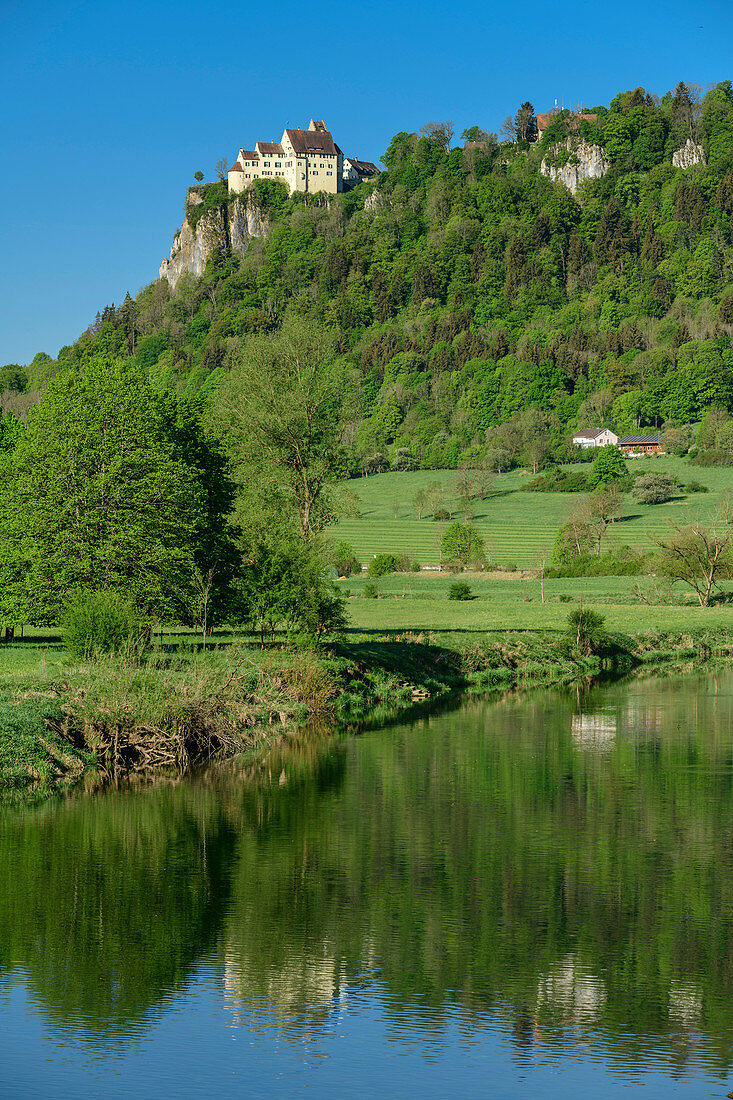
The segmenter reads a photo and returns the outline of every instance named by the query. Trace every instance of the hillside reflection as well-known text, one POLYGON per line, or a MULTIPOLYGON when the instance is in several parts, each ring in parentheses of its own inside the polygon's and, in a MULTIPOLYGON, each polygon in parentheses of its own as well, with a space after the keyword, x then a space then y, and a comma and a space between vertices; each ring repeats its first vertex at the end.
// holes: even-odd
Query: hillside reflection
POLYGON ((355 997, 378 996, 383 1018, 400 1032, 426 1030, 436 1039, 458 1014, 463 1034, 494 1026, 520 1056, 568 1050, 583 1042, 625 1068, 661 1060, 676 1073, 693 1061, 720 1075, 730 1067, 733 1033, 733 676, 703 679, 642 680, 609 688, 514 696, 347 740, 307 739, 237 776, 223 773, 177 786, 82 799, 0 821, 0 945, 0 967, 20 966, 51 1022, 76 1017, 90 1030, 120 1036, 188 985, 198 958, 211 957, 231 1021, 315 1037, 328 1034, 355 997))

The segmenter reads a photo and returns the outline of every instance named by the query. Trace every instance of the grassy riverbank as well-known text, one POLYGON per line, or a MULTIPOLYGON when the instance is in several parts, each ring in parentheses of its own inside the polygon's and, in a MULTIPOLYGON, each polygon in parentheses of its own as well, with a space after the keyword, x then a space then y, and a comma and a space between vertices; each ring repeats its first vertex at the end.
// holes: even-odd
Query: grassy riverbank
POLYGON ((132 774, 164 769, 175 774, 208 760, 256 750, 277 740, 292 737, 306 723, 316 721, 353 727, 376 722, 463 690, 486 691, 518 685, 550 685, 595 675, 605 668, 620 670, 670 661, 733 656, 733 629, 711 629, 610 635, 601 655, 585 656, 575 653, 562 632, 549 630, 451 631, 417 631, 359 634, 316 653, 276 646, 268 650, 218 639, 214 649, 151 654, 143 661, 70 662, 56 642, 33 639, 2 650, 0 670, 0 803, 34 801, 84 782, 93 785, 132 774))

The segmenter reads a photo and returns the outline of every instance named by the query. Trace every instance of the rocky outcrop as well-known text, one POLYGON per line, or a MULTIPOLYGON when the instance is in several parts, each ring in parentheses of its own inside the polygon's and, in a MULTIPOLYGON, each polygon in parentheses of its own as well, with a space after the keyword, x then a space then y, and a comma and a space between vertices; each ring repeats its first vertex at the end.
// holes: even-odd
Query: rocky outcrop
POLYGON ((229 211, 229 245, 232 251, 243 257, 252 239, 268 236, 270 225, 268 220, 256 202, 254 196, 245 194, 234 202, 229 211))
POLYGON ((367 195, 364 204, 364 209, 366 213, 375 214, 384 205, 382 193, 375 188, 367 195))
POLYGON ((198 277, 203 274, 209 256, 216 247, 243 256, 253 238, 266 236, 270 228, 269 221, 257 204, 254 194, 244 193, 232 202, 207 210, 196 218, 191 208, 201 204, 201 197, 194 192, 189 195, 188 212, 181 227, 174 237, 169 257, 163 260, 159 269, 159 277, 167 279, 173 291, 183 275, 188 273, 198 277))
POLYGON ((697 144, 689 137, 684 146, 674 152, 672 158, 672 163, 675 168, 686 169, 698 164, 705 165, 705 158, 704 151, 701 145, 697 144))
POLYGON ((601 178, 610 169, 610 162, 601 146, 591 144, 581 139, 569 137, 566 141, 552 147, 547 157, 542 161, 541 168, 542 174, 562 183, 575 195, 581 182, 587 179, 601 178))

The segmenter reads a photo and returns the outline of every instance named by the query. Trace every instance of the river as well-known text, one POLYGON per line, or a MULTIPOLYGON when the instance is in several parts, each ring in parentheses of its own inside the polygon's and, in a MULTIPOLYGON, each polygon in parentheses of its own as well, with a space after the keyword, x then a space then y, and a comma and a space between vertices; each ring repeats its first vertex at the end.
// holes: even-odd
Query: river
POLYGON ((0 1093, 4 1097, 361 1096, 567 1096, 724 1097, 733 1087, 733 673, 632 679, 618 684, 509 695, 348 738, 305 737, 295 749, 277 749, 257 765, 216 771, 172 785, 112 791, 0 814, 0 1093))

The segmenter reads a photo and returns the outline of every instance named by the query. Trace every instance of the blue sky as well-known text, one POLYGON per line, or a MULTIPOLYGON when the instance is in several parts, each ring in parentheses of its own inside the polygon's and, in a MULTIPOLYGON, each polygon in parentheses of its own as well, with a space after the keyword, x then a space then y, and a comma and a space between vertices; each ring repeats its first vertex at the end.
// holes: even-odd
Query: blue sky
POLYGON ((705 84, 733 77, 733 0, 592 3, 574 0, 552 6, 527 0, 522 4, 387 2, 230 3, 101 2, 97 0, 0 0, 0 94, 3 105, 0 262, 0 362, 27 362, 39 349, 54 354, 83 330, 101 307, 152 281, 181 219, 185 191, 198 168, 210 179, 221 155, 232 160, 240 145, 279 138, 285 124, 307 126, 310 116, 324 117, 345 152, 378 161, 395 131, 416 129, 428 119, 453 119, 457 133, 474 122, 492 130, 526 98, 541 112, 557 101, 594 105, 639 84, 660 94, 682 79, 705 84))

